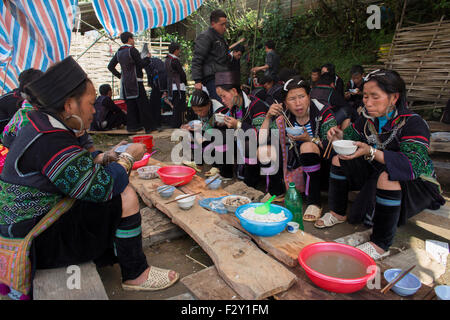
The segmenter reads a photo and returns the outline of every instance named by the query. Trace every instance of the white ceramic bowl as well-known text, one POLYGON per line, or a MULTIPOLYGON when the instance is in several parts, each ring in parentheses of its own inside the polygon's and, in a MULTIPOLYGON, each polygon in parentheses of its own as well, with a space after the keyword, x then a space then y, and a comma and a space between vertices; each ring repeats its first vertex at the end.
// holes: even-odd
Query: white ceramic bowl
POLYGON ((158 177, 157 172, 157 170, 161 167, 159 166, 145 166, 137 169, 138 174, 141 179, 154 179, 158 177))
MULTIPOLYGON (((180 208, 186 210, 190 209, 194 204, 196 199, 196 196, 192 196, 181 200, 179 200, 177 202, 180 208)), ((178 199, 182 197, 184 197, 187 195, 181 195, 179 196, 178 196, 174 199, 178 199)))
POLYGON ((228 212, 233 213, 235 213, 236 210, 240 205, 233 205, 227 204, 234 200, 241 199, 242 204, 241 205, 243 205, 251 203, 251 199, 247 197, 243 196, 235 195, 229 195, 231 196, 224 197, 221 201, 223 205, 224 205, 228 212))
POLYGON ((225 114, 217 113, 213 116, 215 117, 215 121, 218 123, 224 123, 225 119, 225 114))
POLYGON ((353 154, 357 150, 357 146, 353 144, 354 142, 355 141, 347 140, 338 140, 331 143, 333 144, 333 148, 335 151, 337 153, 341 155, 349 155, 353 154))
POLYGON ((194 129, 195 128, 200 127, 202 124, 203 123, 199 120, 193 120, 189 122, 189 126, 194 129))
POLYGON ((289 135, 296 136, 302 135, 304 132, 304 128, 302 127, 287 127, 286 130, 289 135))

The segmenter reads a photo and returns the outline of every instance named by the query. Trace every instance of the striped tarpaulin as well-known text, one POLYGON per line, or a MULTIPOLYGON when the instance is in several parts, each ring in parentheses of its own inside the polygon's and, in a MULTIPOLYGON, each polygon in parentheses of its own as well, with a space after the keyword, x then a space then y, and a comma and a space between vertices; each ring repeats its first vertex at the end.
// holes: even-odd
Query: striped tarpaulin
POLYGON ((9 92, 18 86, 18 75, 26 69, 33 68, 45 71, 51 64, 63 60, 69 53, 72 29, 74 25, 74 20, 77 9, 78 0, 1 0, 0 6, 0 91, 9 92))
POLYGON ((118 36, 123 32, 128 31, 134 33, 138 33, 148 29, 170 25, 182 20, 197 10, 201 5, 204 0, 92 0, 96 15, 99 21, 110 36, 114 37, 118 36))

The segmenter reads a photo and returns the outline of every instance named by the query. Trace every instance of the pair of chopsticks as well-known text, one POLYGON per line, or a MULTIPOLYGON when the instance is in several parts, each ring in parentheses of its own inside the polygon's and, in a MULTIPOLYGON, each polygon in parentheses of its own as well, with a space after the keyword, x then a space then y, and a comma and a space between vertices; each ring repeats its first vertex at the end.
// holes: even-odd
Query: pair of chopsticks
POLYGON ((407 270, 403 272, 393 280, 386 286, 381 290, 381 293, 385 294, 387 292, 398 282, 404 277, 412 270, 414 269, 416 265, 413 265, 412 267, 407 270))
POLYGON ((323 155, 324 160, 325 159, 328 159, 330 155, 332 148, 331 149, 332 143, 333 142, 329 142, 327 145, 327 146, 323 155))
MULTIPOLYGON (((288 118, 284 111, 285 110, 280 111, 282 112, 282 116, 284 117, 286 124, 290 126, 290 127, 294 127, 288 118)), ((276 100, 273 101, 277 104, 281 104, 276 100)))
POLYGON ((218 178, 220 177, 220 174, 216 174, 214 178, 210 181, 208 183, 207 182, 205 186, 207 186, 217 179, 218 178))
POLYGON ((169 204, 174 202, 177 201, 185 199, 199 194, 203 192, 198 192, 196 193, 187 195, 177 199, 175 199, 165 203, 165 204, 169 204))
MULTIPOLYGON (((171 187, 175 187, 183 183, 185 181, 179 181, 179 182, 169 185, 166 186, 159 191, 162 192, 171 188, 171 187)), ((150 191, 151 192, 157 191, 157 190, 159 187, 156 188, 150 191)))

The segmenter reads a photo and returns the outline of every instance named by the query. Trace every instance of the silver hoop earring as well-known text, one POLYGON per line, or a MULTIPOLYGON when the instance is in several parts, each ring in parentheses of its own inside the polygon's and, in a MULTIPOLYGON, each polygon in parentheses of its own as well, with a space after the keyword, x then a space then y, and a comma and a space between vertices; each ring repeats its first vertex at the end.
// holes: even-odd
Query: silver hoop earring
POLYGON ((78 119, 77 120, 80 124, 80 129, 76 130, 73 131, 83 132, 84 130, 84 123, 83 121, 79 116, 75 115, 71 115, 69 116, 64 118, 65 122, 66 121, 72 118, 78 119))

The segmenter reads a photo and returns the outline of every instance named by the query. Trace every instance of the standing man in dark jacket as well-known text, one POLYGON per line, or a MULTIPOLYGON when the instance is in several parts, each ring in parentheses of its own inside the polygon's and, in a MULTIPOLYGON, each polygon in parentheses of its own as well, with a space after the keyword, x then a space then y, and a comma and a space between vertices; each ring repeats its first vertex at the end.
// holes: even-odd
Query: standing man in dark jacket
POLYGON ((167 74, 167 86, 168 98, 171 102, 173 106, 173 114, 170 124, 172 128, 179 128, 183 121, 183 114, 186 110, 186 92, 187 78, 180 61, 179 58, 181 51, 180 45, 177 43, 171 43, 169 46, 169 53, 166 57, 165 62, 167 74))
POLYGON ((148 98, 143 83, 143 73, 142 69, 149 63, 149 57, 142 59, 140 53, 134 46, 135 43, 132 32, 125 32, 120 35, 121 40, 124 45, 118 50, 109 63, 108 68, 117 78, 121 79, 121 83, 124 97, 127 105, 127 130, 133 133, 142 130, 142 125, 145 129, 145 133, 149 133, 157 129, 153 121, 148 98), (120 74, 116 69, 116 65, 120 63, 122 72, 120 74))
POLYGON ((194 51, 191 70, 192 78, 195 82, 195 89, 201 90, 203 85, 207 88, 210 98, 215 99, 221 102, 221 100, 216 92, 215 81, 215 74, 218 72, 231 71, 231 63, 233 58, 229 51, 229 47, 224 37, 226 31, 227 17, 225 13, 221 10, 214 10, 210 16, 211 27, 201 33, 195 40, 194 51))
POLYGON ((150 96, 150 106, 153 120, 155 127, 161 130, 162 123, 161 122, 162 118, 161 116, 162 104, 161 100, 163 93, 167 92, 167 73, 166 69, 165 64, 162 60, 156 57, 152 57, 150 52, 149 64, 144 68, 147 74, 148 84, 152 89, 150 96))

